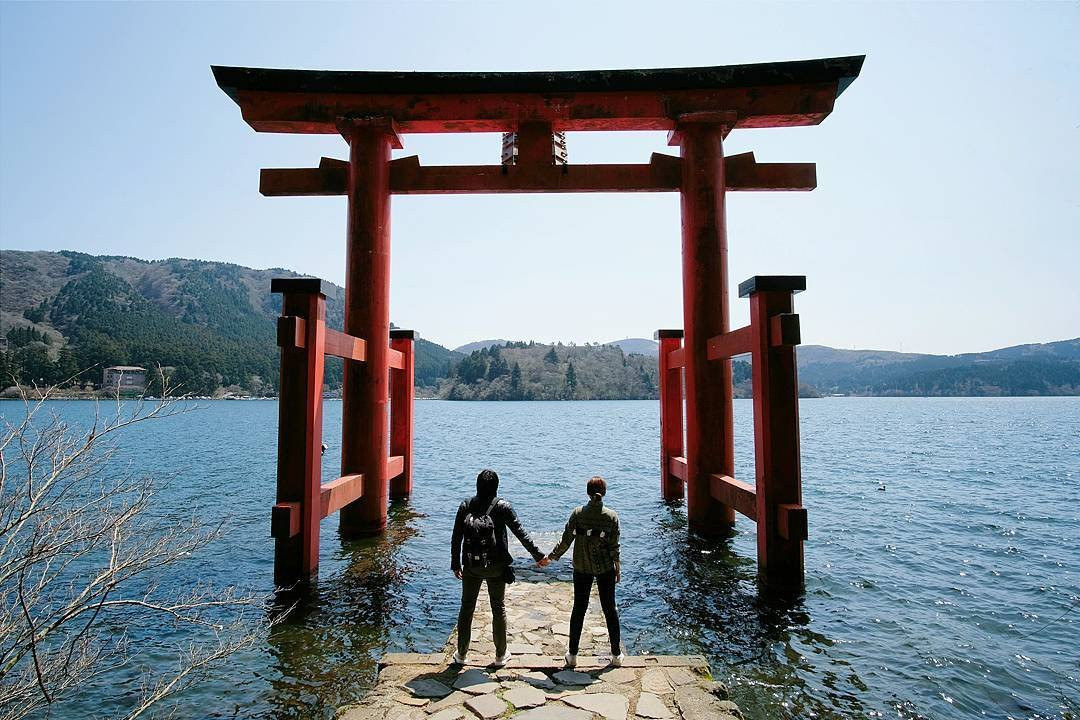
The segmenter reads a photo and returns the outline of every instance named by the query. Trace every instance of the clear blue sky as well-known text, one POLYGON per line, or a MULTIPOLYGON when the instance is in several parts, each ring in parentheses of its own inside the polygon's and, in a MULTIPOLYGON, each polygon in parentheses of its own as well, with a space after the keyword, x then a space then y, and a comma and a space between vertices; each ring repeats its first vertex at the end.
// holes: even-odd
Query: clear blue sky
MULTIPOLYGON (((242 122, 237 108, 213 83, 210 64, 320 69, 503 70, 625 68, 728 64, 867 54, 863 75, 840 97, 833 115, 818 127, 732 132, 727 152, 754 150, 761 161, 817 161, 819 188, 812 193, 732 194, 728 210, 732 286, 752 274, 806 274, 809 290, 797 298, 805 343, 950 353, 1080 336, 1080 4, 579 4, 456 4, 0 4, 0 245, 5 249, 66 249, 149 258, 191 257, 294 270, 343 282, 345 203, 344 198, 263 198, 257 193, 259 167, 312 166, 322 154, 346 157, 340 137, 257 134, 242 122)), ((395 197, 393 201, 392 319, 448 346, 488 337, 605 341, 681 325, 679 216, 677 195, 395 197)), ((661 133, 570 135, 571 162, 644 162, 652 151, 672 152, 661 133)), ((430 164, 497 163, 497 135, 405 136, 405 151, 430 164)), ((746 301, 733 299, 733 324, 747 321, 746 301)))

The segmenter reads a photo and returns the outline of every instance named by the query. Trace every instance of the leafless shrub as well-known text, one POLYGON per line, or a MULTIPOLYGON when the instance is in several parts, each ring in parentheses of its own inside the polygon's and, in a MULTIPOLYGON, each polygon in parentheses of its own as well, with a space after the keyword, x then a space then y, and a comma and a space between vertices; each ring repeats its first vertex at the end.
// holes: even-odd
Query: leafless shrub
POLYGON ((136 718, 199 678, 211 665, 256 641, 266 625, 260 599, 232 588, 194 587, 182 593, 162 591, 155 580, 222 534, 222 526, 205 526, 193 513, 182 519, 162 513, 154 480, 131 474, 115 462, 116 435, 137 424, 164 419, 188 409, 176 399, 122 401, 119 396, 108 417, 102 417, 100 405, 90 428, 75 428, 47 409, 48 392, 33 402, 25 391, 18 419, 4 419, 0 442, 0 720, 15 720, 55 704, 94 678, 120 669, 138 656, 127 628, 153 628, 163 622, 197 627, 201 642, 177 648, 177 664, 167 673, 145 670, 140 696, 122 718, 136 718))

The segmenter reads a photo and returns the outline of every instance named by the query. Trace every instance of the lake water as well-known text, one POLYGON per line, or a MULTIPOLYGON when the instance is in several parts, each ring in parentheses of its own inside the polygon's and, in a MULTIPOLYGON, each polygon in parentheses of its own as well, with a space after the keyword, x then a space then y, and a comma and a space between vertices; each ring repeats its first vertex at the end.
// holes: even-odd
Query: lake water
MULTIPOLYGON (((322 522, 321 577, 313 604, 181 698, 181 718, 326 718, 371 686, 377 658, 386 651, 438 652, 455 624, 458 587, 449 570, 449 540, 454 511, 483 466, 501 474, 500 494, 513 502, 526 526, 547 550, 572 507, 582 502, 584 481, 596 473, 609 480, 608 504, 621 513, 625 578, 617 590, 629 652, 703 653, 749 717, 1075 718, 1080 697, 1080 398, 984 399, 829 398, 801 401, 804 498, 810 517, 805 596, 793 606, 762 600, 756 586, 754 523, 739 517, 737 537, 722 543, 688 538, 684 508, 659 501, 657 402, 468 403, 416 402, 415 497, 394 506, 385 538, 345 543, 336 534, 336 517, 322 522)), ((273 578, 269 510, 274 500, 277 403, 265 402, 206 402, 194 412, 134 428, 121 441, 120 458, 168 483, 161 512, 194 512, 228 522, 226 538, 186 564, 169 580, 179 586, 208 581, 270 591, 273 578)), ((89 685, 55 717, 95 717, 123 707, 137 694, 137 686, 89 685)), ((737 472, 749 480, 753 469, 750 401, 736 401, 737 472)), ((337 475, 340 444, 340 402, 327 401, 324 481, 337 475)), ((163 626, 145 638, 148 656, 166 667, 187 637, 163 626)), ((52 408, 74 422, 86 421, 94 411, 93 403, 55 402, 52 408)), ((3 403, 0 414, 19 413, 18 405, 3 403)))

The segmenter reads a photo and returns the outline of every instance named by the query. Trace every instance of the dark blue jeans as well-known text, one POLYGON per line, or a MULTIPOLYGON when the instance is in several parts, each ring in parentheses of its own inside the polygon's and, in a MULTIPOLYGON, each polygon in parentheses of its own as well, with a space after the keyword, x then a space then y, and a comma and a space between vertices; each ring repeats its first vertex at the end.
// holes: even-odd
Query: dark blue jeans
POLYGON ((589 604, 592 585, 595 578, 602 608, 605 618, 613 655, 618 655, 621 650, 620 626, 615 597, 615 571, 596 575, 577 572, 573 572, 574 590, 574 603, 570 621, 569 651, 573 654, 577 654, 584 620, 589 604))

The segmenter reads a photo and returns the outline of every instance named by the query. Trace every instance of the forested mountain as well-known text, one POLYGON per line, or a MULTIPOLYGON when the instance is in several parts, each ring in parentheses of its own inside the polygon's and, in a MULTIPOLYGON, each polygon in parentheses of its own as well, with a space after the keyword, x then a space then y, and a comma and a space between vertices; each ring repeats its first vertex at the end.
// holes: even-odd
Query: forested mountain
POLYGON ((981 353, 972 353, 949 356, 865 350, 844 350, 812 345, 798 347, 799 381, 812 385, 822 393, 889 396, 993 396, 1072 395, 1080 394, 1080 338, 1051 343, 1022 345, 981 353))
POLYGON ((439 398, 454 400, 481 400, 644 399, 657 398, 657 364, 655 359, 637 355, 627 355, 618 347, 598 344, 574 345, 548 345, 531 342, 509 342, 473 351, 454 366, 449 377, 439 384, 439 398))
MULTIPOLYGON (((0 336, 6 341, 7 351, 0 350, 0 387, 8 385, 12 374, 24 382, 59 383, 82 369, 97 367, 84 378, 99 383, 101 366, 132 365, 172 367, 171 380, 186 392, 209 394, 222 387, 258 394, 274 393, 278 380, 279 353, 275 337, 275 318, 280 312, 280 296, 269 293, 271 278, 298 275, 283 269, 255 270, 232 264, 181 259, 149 262, 133 258, 74 253, 3 251, 0 255, 0 336)), ((417 384, 432 385, 447 374, 455 355, 441 346, 418 339, 416 351, 417 384)), ((342 328, 344 289, 326 282, 327 322, 330 327, 342 328)), ((330 386, 341 384, 342 362, 328 358, 325 378, 330 386)))

